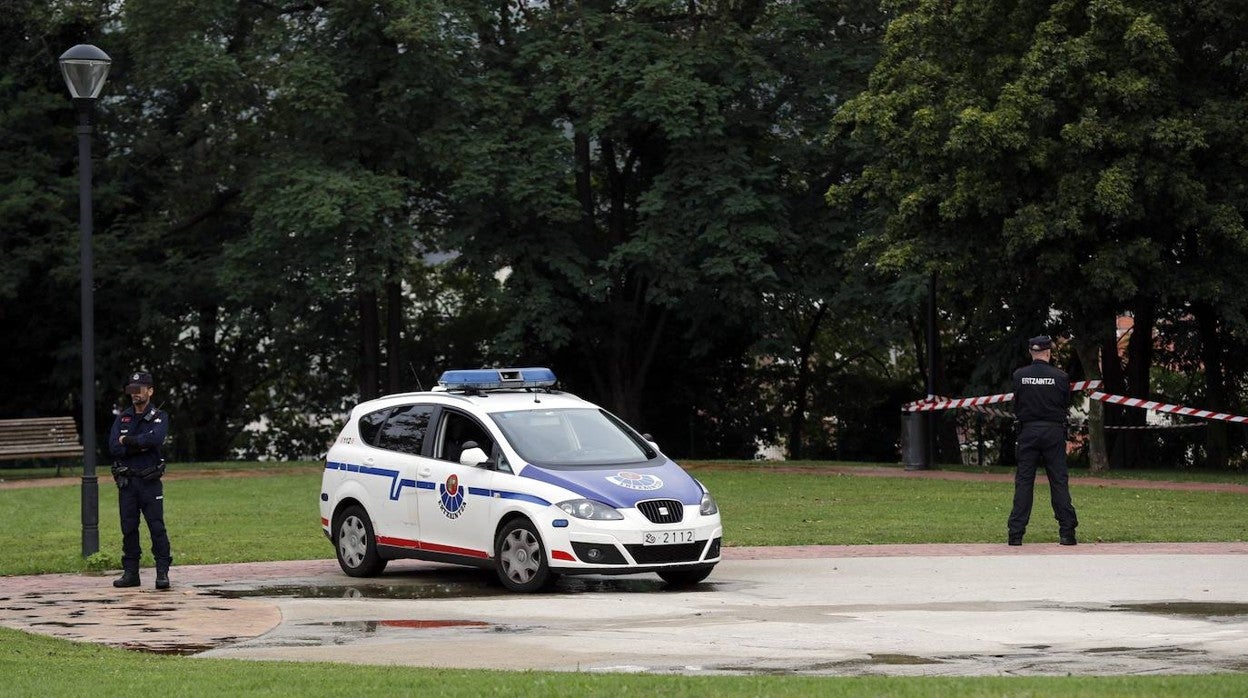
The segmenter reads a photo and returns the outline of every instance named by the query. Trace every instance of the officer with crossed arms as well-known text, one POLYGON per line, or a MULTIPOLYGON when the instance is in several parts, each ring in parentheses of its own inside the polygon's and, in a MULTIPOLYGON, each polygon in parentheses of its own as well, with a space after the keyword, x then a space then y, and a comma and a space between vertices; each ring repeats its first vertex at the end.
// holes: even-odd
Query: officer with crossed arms
POLYGON ((114 587, 132 587, 140 585, 139 568, 141 553, 139 530, 140 513, 146 521, 150 533, 157 572, 155 588, 163 590, 170 587, 168 572, 172 560, 169 540, 163 518, 163 487, 160 479, 166 467, 160 450, 168 431, 168 414, 150 404, 154 389, 151 373, 137 371, 130 375, 126 390, 133 404, 118 415, 111 429, 108 444, 111 455, 115 458, 111 472, 119 489, 118 496, 123 546, 122 561, 124 574, 113 582, 114 587))
POLYGON ((1077 516, 1070 497, 1066 459, 1066 421, 1071 389, 1068 375, 1051 364, 1052 338, 1043 335, 1031 338, 1028 342, 1032 363, 1015 371, 1013 377, 1015 414, 1020 428, 1017 440, 1017 464, 1013 505, 1008 521, 1008 545, 1021 545, 1031 513, 1035 475, 1038 466, 1043 465, 1049 482, 1052 508, 1059 525, 1060 545, 1076 545, 1077 516))

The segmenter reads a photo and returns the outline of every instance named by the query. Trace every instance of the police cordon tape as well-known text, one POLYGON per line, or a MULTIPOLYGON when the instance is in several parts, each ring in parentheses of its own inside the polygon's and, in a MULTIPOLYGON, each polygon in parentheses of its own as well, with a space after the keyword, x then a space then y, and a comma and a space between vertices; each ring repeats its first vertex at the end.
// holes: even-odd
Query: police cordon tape
MULTIPOLYGON (((975 397, 953 399, 940 397, 918 400, 902 406, 902 412, 928 411, 954 409, 1012 401, 1014 397, 1014 392, 975 397)), ((1071 384, 1071 391, 1095 390, 1101 387, 1102 381, 1098 380, 1087 380, 1083 381, 1077 381, 1071 384)))
MULTIPOLYGON (((1206 422, 1205 421, 1190 422, 1163 424, 1129 425, 1106 425, 1102 427, 1107 431, 1131 431, 1193 428, 1206 426, 1206 422)), ((1013 412, 992 407, 976 406, 970 406, 966 410, 991 417, 1014 421, 1016 417, 1013 412)), ((1070 425, 1081 429, 1087 426, 1087 420, 1071 420, 1070 425)))
POLYGON ((1234 423, 1248 423, 1248 417, 1240 416, 1188 407, 1176 404, 1169 404, 1095 391, 1088 396, 1092 399, 1112 404, 1205 419, 1226 421, 1234 423))
MULTIPOLYGON (((1219 412, 1101 392, 1097 390, 1103 384, 1099 379, 1073 382, 1070 390, 1075 391, 1093 390, 1088 398, 1111 404, 1209 420, 1218 420, 1236 423, 1248 423, 1248 417, 1219 412)), ((1013 392, 979 397, 953 399, 938 396, 909 403, 902 407, 903 412, 944 410, 961 408, 996 417, 1010 419, 1015 416, 1007 411, 983 406, 1013 400, 1013 392)), ((1106 425, 1106 430, 1138 430, 1199 427, 1205 424, 1198 422, 1162 425, 1106 425)))

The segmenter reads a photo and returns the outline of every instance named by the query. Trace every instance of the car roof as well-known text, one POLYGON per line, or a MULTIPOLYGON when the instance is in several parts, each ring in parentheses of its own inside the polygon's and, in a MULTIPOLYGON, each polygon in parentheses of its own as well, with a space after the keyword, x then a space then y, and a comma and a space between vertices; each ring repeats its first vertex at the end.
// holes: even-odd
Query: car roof
POLYGON ((597 406, 569 393, 522 390, 489 390, 472 392, 450 391, 423 391, 388 395, 358 404, 353 412, 357 415, 396 405, 422 403, 469 407, 488 413, 525 410, 577 408, 596 408, 597 406))

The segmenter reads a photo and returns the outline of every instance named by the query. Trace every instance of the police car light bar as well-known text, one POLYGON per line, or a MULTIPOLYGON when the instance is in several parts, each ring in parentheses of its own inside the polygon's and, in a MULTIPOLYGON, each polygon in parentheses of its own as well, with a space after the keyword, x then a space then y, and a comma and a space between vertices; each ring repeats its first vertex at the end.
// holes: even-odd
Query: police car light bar
POLYGON ((556 382, 555 374, 549 368, 532 367, 524 368, 453 370, 444 372, 437 383, 446 390, 483 390, 513 388, 536 388, 553 386, 556 382))

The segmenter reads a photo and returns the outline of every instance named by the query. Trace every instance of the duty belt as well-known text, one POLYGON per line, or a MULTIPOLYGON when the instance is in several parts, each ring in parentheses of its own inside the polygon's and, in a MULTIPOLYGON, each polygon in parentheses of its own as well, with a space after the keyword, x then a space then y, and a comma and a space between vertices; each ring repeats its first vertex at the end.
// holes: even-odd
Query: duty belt
POLYGON ((1022 426, 1044 426, 1066 428, 1066 422, 1058 422, 1050 421, 1035 420, 1022 423, 1022 426))

